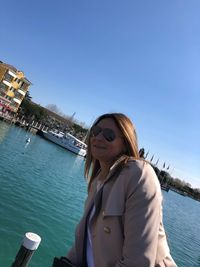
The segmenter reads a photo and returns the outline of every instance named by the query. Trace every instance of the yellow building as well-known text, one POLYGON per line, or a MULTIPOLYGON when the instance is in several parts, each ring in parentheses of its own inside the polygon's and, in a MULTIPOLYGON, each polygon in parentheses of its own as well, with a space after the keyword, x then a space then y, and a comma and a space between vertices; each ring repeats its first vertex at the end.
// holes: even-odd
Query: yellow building
POLYGON ((0 111, 4 111, 9 110, 13 112, 17 112, 20 106, 22 101, 26 94, 31 84, 31 82, 25 77, 23 72, 18 70, 14 67, 0 61, 0 111))

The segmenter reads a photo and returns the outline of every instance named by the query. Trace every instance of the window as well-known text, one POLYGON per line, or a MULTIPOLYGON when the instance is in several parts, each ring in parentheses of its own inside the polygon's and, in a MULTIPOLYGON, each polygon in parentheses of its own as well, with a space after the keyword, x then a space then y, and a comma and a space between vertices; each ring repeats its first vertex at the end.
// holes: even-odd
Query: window
POLYGON ((22 83, 21 79, 17 78, 16 77, 14 81, 20 85, 22 84, 22 83))
POLYGON ((6 81, 10 82, 14 79, 13 78, 9 73, 5 73, 4 78, 6 81))
POLYGON ((23 97, 20 93, 16 92, 15 94, 15 98, 19 99, 17 100, 22 100, 23 98, 23 97))
POLYGON ((11 103, 13 107, 18 107, 19 104, 12 100, 11 103))
POLYGON ((13 99, 7 95, 6 94, 5 98, 11 101, 13 99))
POLYGON ((8 88, 9 87, 2 82, 0 82, 0 90, 6 91, 8 88))
POLYGON ((1 97, 5 97, 5 93, 0 90, 0 95, 1 97))
POLYGON ((20 88, 18 88, 25 92, 28 90, 28 84, 24 82, 22 82, 20 88))

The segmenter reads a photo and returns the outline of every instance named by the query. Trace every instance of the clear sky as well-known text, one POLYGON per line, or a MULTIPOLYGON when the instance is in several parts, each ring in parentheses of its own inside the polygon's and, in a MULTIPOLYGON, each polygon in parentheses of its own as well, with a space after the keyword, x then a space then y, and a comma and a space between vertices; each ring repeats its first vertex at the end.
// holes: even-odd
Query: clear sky
POLYGON ((0 52, 0 60, 13 65, 24 72, 27 77, 33 84, 30 91, 34 101, 42 105, 55 104, 67 115, 71 115, 76 112, 75 119, 84 122, 89 126, 96 117, 105 112, 122 112, 128 115, 136 125, 140 147, 145 147, 149 152, 149 160, 154 153, 154 162, 159 158, 159 168, 165 163, 170 166, 169 172, 174 176, 191 183, 193 187, 200 187, 200 84, 200 0, 194 0, 144 0, 56 0, 28 0, 15 1, 1 1, 0 52))

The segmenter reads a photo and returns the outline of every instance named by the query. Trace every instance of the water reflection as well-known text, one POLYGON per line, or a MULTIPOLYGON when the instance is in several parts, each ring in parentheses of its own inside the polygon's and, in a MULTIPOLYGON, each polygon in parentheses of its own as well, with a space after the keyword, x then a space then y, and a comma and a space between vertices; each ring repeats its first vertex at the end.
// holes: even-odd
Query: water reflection
POLYGON ((0 122, 0 145, 2 143, 10 127, 10 125, 6 123, 2 122, 0 122))
POLYGON ((83 167, 84 161, 85 159, 83 157, 76 155, 74 155, 74 160, 71 165, 71 168, 70 168, 73 173, 75 169, 77 172, 83 167))

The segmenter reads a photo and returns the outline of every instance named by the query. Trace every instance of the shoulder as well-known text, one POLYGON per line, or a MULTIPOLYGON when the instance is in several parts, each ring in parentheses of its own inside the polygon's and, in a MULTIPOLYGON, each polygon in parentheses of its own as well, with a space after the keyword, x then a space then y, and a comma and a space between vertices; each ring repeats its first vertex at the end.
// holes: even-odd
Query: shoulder
POLYGON ((157 177, 151 165, 147 162, 143 160, 137 160, 130 158, 126 164, 124 166, 122 170, 122 174, 126 174, 131 180, 131 178, 133 175, 138 182, 141 178, 150 177, 150 176, 153 178, 157 177))
POLYGON ((137 174, 140 176, 140 177, 144 175, 147 176, 151 176, 155 178, 155 177, 157 178, 156 174, 154 170, 150 164, 146 161, 142 160, 137 160, 130 158, 125 166, 124 170, 125 169, 128 169, 126 170, 132 173, 137 174))
POLYGON ((122 170, 120 174, 121 178, 125 184, 126 188, 126 189, 130 194, 139 191, 144 194, 150 195, 155 194, 161 194, 160 185, 157 176, 152 167, 149 163, 143 160, 135 160, 131 158, 127 163, 122 170))

